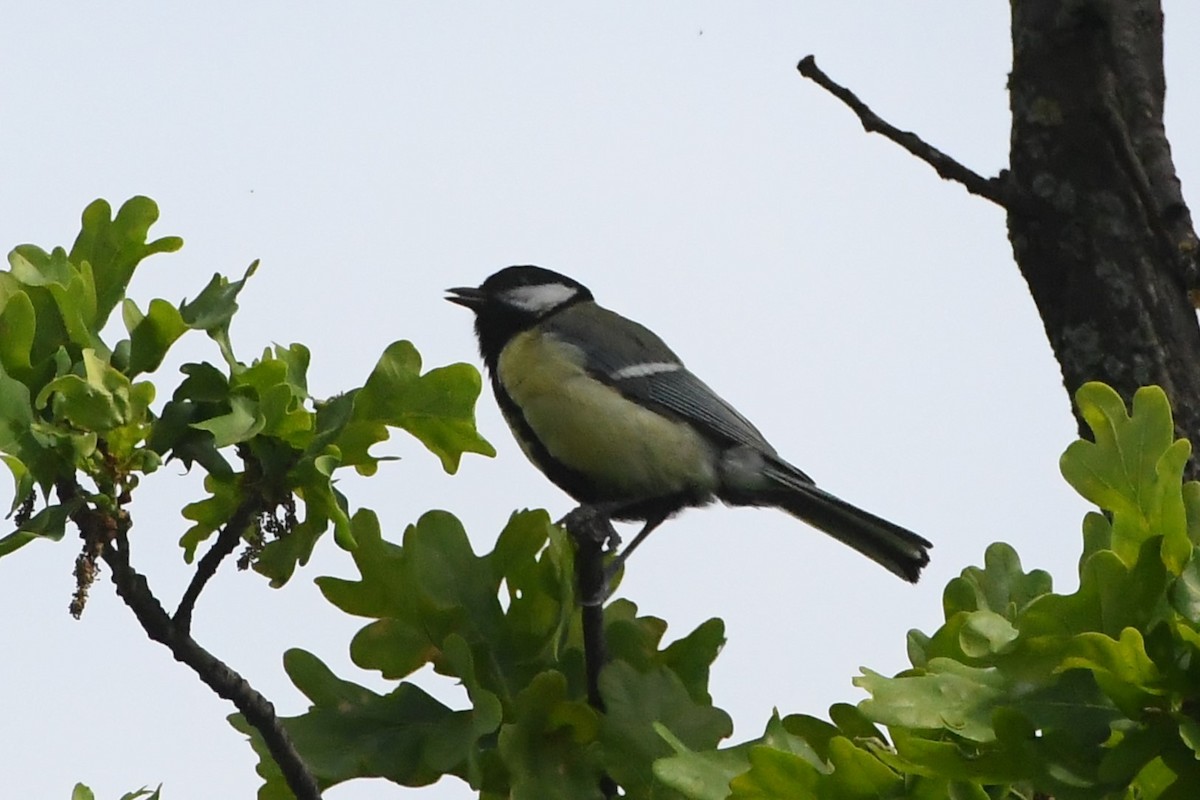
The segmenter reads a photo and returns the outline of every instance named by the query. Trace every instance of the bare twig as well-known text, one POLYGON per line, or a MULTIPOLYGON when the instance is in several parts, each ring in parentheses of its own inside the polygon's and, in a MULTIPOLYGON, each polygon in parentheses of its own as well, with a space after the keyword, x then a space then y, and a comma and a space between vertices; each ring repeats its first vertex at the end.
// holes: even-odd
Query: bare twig
POLYGON ((944 179, 958 182, 971 193, 989 200, 1008 210, 1013 204, 1010 190, 1002 178, 985 178, 923 140, 912 132, 900 130, 877 115, 850 90, 834 82, 816 65, 814 56, 808 55, 799 62, 797 68, 801 75, 813 81, 839 99, 854 112, 867 132, 877 133, 892 141, 932 167, 944 179))
POLYGON ((255 492, 249 492, 219 533, 216 541, 199 561, 194 575, 182 597, 173 618, 175 625, 180 632, 185 634, 189 632, 195 604, 201 592, 208 582, 215 574, 222 560, 232 553, 242 538, 243 533, 253 524, 259 512, 262 501, 255 492))
MULTIPOLYGON (((122 509, 112 515, 81 502, 71 516, 86 541, 103 541, 101 556, 111 571, 117 593, 132 611, 149 638, 166 646, 177 660, 190 667, 204 683, 220 696, 230 701, 260 733, 292 792, 298 800, 320 800, 320 791, 315 778, 299 755, 270 702, 236 672, 202 647, 168 615, 151 590, 145 578, 130 565, 127 532, 132 522, 122 509)), ((56 487, 60 500, 66 503, 81 499, 82 493, 74 479, 60 480, 56 487)))

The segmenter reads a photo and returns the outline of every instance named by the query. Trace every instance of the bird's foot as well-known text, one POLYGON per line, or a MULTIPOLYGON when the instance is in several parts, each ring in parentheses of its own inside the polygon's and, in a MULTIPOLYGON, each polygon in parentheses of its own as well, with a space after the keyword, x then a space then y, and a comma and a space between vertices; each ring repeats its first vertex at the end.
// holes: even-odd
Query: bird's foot
POLYGON ((604 548, 605 552, 615 552, 620 546, 621 538, 605 511, 597 506, 581 505, 570 512, 555 524, 565 527, 575 536, 586 540, 604 548))
MULTIPOLYGON (((575 542, 575 551, 577 579, 577 595, 581 605, 589 607, 600 607, 612 593, 612 580, 619 568, 613 570, 606 563, 606 553, 614 553, 620 545, 620 538, 604 508, 583 505, 568 513, 558 524, 564 526, 575 542)), ((616 562, 619 558, 610 560, 616 562)))

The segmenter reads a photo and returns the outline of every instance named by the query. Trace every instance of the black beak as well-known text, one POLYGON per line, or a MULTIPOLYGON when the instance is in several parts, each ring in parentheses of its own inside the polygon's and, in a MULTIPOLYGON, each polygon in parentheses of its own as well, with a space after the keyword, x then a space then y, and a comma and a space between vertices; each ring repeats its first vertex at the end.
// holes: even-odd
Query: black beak
POLYGON ((447 293, 451 295, 445 298, 448 301, 468 308, 477 311, 485 305, 486 301, 486 296, 482 289, 471 287, 447 288, 447 293))

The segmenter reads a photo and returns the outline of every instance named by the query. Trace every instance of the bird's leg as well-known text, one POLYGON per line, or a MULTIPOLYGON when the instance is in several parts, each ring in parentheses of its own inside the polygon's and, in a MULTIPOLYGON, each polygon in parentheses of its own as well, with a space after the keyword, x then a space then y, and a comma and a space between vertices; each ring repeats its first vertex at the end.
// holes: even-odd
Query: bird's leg
MULTIPOLYGON (((601 503, 593 505, 581 505, 567 514, 558 524, 564 526, 578 538, 583 537, 590 543, 607 547, 610 553, 617 550, 621 540, 611 521, 611 515, 619 511, 628 504, 612 503, 601 503)), ((627 547, 618 553, 603 569, 603 578, 599 586, 591 587, 586 596, 581 598, 581 603, 586 606, 599 606, 610 596, 612 579, 622 570, 625 563, 636 548, 667 518, 668 514, 663 513, 647 518, 642 528, 627 547)))
POLYGON ((605 569, 606 581, 606 587, 611 580, 622 568, 635 549, 646 539, 651 532, 655 529, 667 518, 667 514, 658 514, 647 519, 643 527, 625 549, 616 555, 614 559, 608 563, 605 569))
POLYGON ((564 527, 573 540, 575 547, 576 593, 583 608, 585 627, 585 646, 588 639, 592 638, 592 646, 584 649, 589 652, 589 664, 599 664, 607 658, 602 654, 603 648, 602 623, 593 617, 609 594, 608 583, 609 576, 604 565, 606 548, 610 551, 619 545, 619 538, 607 513, 597 506, 582 505, 567 514, 558 524, 564 527), (589 629, 593 635, 589 637, 589 629))

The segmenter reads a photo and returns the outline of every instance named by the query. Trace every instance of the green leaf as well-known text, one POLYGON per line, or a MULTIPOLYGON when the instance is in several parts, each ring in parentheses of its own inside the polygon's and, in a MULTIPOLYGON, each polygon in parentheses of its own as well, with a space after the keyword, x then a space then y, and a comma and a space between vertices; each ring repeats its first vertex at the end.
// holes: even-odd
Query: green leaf
POLYGON ((988 610, 981 610, 966 615, 966 620, 959 634, 960 644, 963 653, 972 658, 982 658, 998 654, 1006 650, 1018 636, 1018 631, 1005 617, 988 610))
POLYGON ((136 791, 127 793, 121 796, 120 800, 149 800, 160 800, 161 784, 153 790, 144 787, 136 791))
MULTIPOLYGON (((863 712, 860 708, 848 703, 834 703, 829 710, 831 720, 843 735, 849 738, 857 740, 875 740, 881 742, 886 742, 884 735, 863 712)), ((832 753, 827 753, 825 759, 832 758, 832 753)))
MULTIPOLYGON (((658 780, 686 797, 698 800, 720 800, 730 795, 731 782, 738 776, 744 776, 735 786, 743 793, 763 790, 774 781, 773 760, 766 752, 775 751, 799 758, 811 767, 817 775, 812 784, 831 771, 831 767, 809 739, 792 731, 776 712, 768 722, 763 737, 720 750, 701 752, 691 750, 662 725, 655 725, 656 732, 675 750, 675 755, 657 760, 654 765, 654 773, 658 780), (755 775, 748 774, 754 764, 769 768, 755 775)), ((797 768, 802 780, 798 782, 788 781, 783 796, 802 796, 798 793, 800 785, 807 785, 808 770, 797 768)), ((835 736, 837 728, 811 718, 806 718, 834 731, 835 736)), ((789 770, 794 766, 788 758, 781 763, 789 770)), ((802 730, 807 725, 803 721, 798 725, 802 730)), ((799 717, 789 717, 794 723, 799 717)))
POLYGON ((255 273, 259 262, 256 260, 250 264, 241 280, 232 282, 220 274, 215 274, 208 284, 194 300, 181 302, 179 308, 181 318, 188 328, 205 331, 217 343, 228 366, 236 373, 241 368, 233 354, 228 338, 229 325, 238 308, 237 297, 248 279, 255 273))
POLYGON ((319 536, 332 525, 336 542, 345 549, 354 550, 357 546, 352 527, 347 498, 335 487, 331 476, 339 461, 334 456, 325 456, 312 459, 302 460, 289 475, 292 491, 304 502, 304 516, 302 521, 285 536, 267 544, 255 562, 253 569, 271 579, 271 585, 277 588, 286 583, 297 566, 307 564, 319 536))
POLYGON ((833 769, 827 780, 837 797, 884 797, 893 795, 903 787, 902 778, 867 750, 856 746, 854 742, 844 737, 834 737, 830 743, 830 762, 833 769))
MULTIPOLYGON (((296 747, 323 789, 354 778, 379 777, 407 786, 425 786, 446 774, 465 774, 467 755, 478 738, 473 712, 451 710, 414 685, 405 683, 384 696, 334 676, 320 660, 305 651, 293 649, 285 653, 284 664, 290 678, 313 702, 306 714, 282 720, 296 747)), ((259 773, 267 782, 258 797, 291 797, 281 775, 257 732, 238 715, 229 717, 234 727, 248 734, 260 758, 259 773)))
POLYGON ((1084 497, 1113 514, 1112 548, 1129 566, 1133 564, 1144 540, 1156 535, 1163 536, 1163 562, 1177 575, 1191 551, 1185 511, 1179 487, 1183 468, 1191 451, 1187 440, 1175 441, 1170 409, 1165 393, 1157 387, 1143 387, 1134 395, 1132 417, 1117 392, 1101 383, 1087 383, 1076 392, 1076 403, 1095 438, 1095 442, 1078 441, 1069 446, 1059 462, 1064 476, 1084 497))
POLYGON ((1170 599, 1172 607, 1188 622, 1194 625, 1200 625, 1200 559, 1193 558, 1187 565, 1177 580, 1173 582, 1170 591, 1170 599))
POLYGON ((46 351, 71 343, 77 347, 94 349, 108 355, 108 350, 98 335, 105 319, 97 311, 96 290, 90 265, 85 262, 72 263, 63 248, 55 248, 50 254, 33 245, 19 245, 9 256, 13 277, 24 287, 34 305, 34 315, 42 329, 41 336, 35 336, 34 345, 44 341, 46 351))
POLYGON ((711 666, 726 643, 724 622, 720 619, 712 618, 702 623, 688 635, 668 645, 662 652, 662 663, 678 676, 693 699, 700 703, 711 704, 713 700, 707 691, 711 666))
POLYGON ((131 299, 126 299, 123 306, 126 329, 130 334, 130 357, 127 373, 130 377, 157 370, 172 344, 188 329, 178 309, 166 300, 152 299, 147 312, 144 316, 131 299))
POLYGON ((749 768, 749 747, 738 747, 702 752, 689 749, 663 726, 657 724, 654 729, 675 751, 674 755, 656 760, 653 766, 654 776, 658 781, 692 800, 725 800, 730 794, 729 784, 735 776, 742 774, 749 768))
POLYGON ((586 797, 598 792, 600 759, 609 753, 610 773, 635 795, 650 785, 661 800, 678 796, 653 778, 652 758, 671 753, 661 731, 672 731, 689 746, 708 749, 731 731, 728 717, 708 701, 707 670, 724 637, 719 621, 711 621, 664 649, 658 647, 666 624, 651 617, 637 617, 634 604, 617 601, 604 610, 614 660, 603 680, 608 713, 602 719, 587 705, 579 619, 572 592, 574 574, 569 541, 543 511, 513 514, 491 553, 476 556, 458 521, 443 512, 430 512, 405 531, 402 546, 383 540, 375 515, 363 510, 351 522, 358 545, 352 554, 362 579, 319 578, 317 582, 325 596, 343 610, 370 618, 350 646, 354 663, 392 678, 404 676, 430 663, 436 672, 459 680, 471 702, 474 743, 463 765, 454 771, 489 797, 586 797), (641 666, 637 670, 620 658, 625 652, 641 666))
POLYGON ((1147 654, 1142 634, 1134 628, 1126 628, 1116 640, 1099 633, 1085 633, 1075 636, 1069 644, 1066 657, 1062 661, 1062 669, 1081 668, 1090 670, 1105 693, 1128 714, 1137 715, 1145 708, 1155 705, 1154 698, 1149 696, 1162 693, 1162 677, 1157 667, 1147 654))
POLYGON ((23 291, 14 291, 6 297, 3 290, 4 284, 0 282, 0 368, 4 369, 8 374, 16 376, 28 376, 32 368, 32 351, 36 329, 36 320, 33 304, 28 294, 23 291))
POLYGON ((255 771, 264 782, 256 794, 256 800, 295 800, 295 796, 289 788, 281 770, 273 758, 267 745, 260 732, 246 721, 240 713, 228 715, 227 720, 234 729, 245 735, 258 759, 255 771))
POLYGON ((139 411, 144 412, 146 406, 138 404, 131 393, 132 387, 130 380, 89 348, 82 352, 83 375, 70 374, 59 377, 45 386, 37 397, 36 406, 43 409, 49 402, 55 416, 66 420, 79 429, 104 433, 134 420, 139 411))
POLYGON ((66 525, 70 516, 79 506, 79 500, 68 503, 54 504, 49 505, 35 513, 14 532, 0 541, 0 555, 6 554, 35 538, 57 541, 61 540, 65 533, 66 525))
POLYGON ((347 612, 379 618, 357 634, 350 649, 355 662, 365 668, 380 670, 385 677, 402 678, 429 661, 439 665, 447 638, 455 633, 473 644, 501 636, 502 612, 497 596, 498 583, 483 560, 474 555, 459 521, 445 512, 429 512, 405 532, 403 549, 382 539, 375 515, 364 509, 353 516, 352 525, 357 546, 352 554, 363 578, 360 582, 322 577, 316 582, 328 599, 347 612))
POLYGON ((211 331, 223 328, 227 328, 238 308, 236 300, 246 281, 256 271, 258 264, 257 259, 249 267, 241 280, 232 282, 225 276, 215 273, 207 285, 194 300, 181 302, 179 309, 183 321, 187 327, 198 330, 211 331))
POLYGON ((32 405, 28 388, 22 383, 10 377, 4 369, 0 366, 0 450, 19 458, 29 460, 30 450, 36 449, 36 443, 30 440, 30 429, 34 419, 32 405))
POLYGON ((557 671, 547 671, 536 676, 514 699, 513 721, 501 727, 498 743, 499 751, 510 774, 511 796, 515 800, 585 800, 602 797, 600 786, 601 768, 594 749, 586 746, 595 739, 599 725, 596 712, 581 700, 569 698, 565 677, 557 671))
POLYGON ((356 777, 382 777, 407 786, 429 785, 446 773, 462 772, 468 752, 478 737, 472 711, 453 711, 414 685, 405 683, 384 696, 353 683, 336 678, 317 657, 295 648, 285 653, 284 664, 289 676, 314 704, 306 715, 286 720, 287 729, 310 768, 317 774, 323 787, 356 777))
MULTIPOLYGON (((13 375, 29 382, 30 388, 37 388, 54 373, 53 357, 69 340, 57 302, 50 291, 39 278, 39 271, 33 262, 49 262, 50 255, 32 245, 22 245, 14 249, 8 256, 10 271, 0 273, 0 298, 6 298, 8 303, 16 303, 5 323, 17 329, 11 343, 6 340, 1 346, 14 366, 13 375), (37 282, 30 283, 21 279, 18 275, 23 275, 37 282), (27 356, 29 363, 28 369, 24 363, 27 356), (29 343, 26 357, 25 342, 29 343)), ((5 312, 10 313, 6 303, 5 312)))
POLYGON ((218 449, 249 440, 260 433, 265 425, 265 420, 259 412, 258 403, 252 398, 242 395, 234 394, 229 397, 230 410, 225 414, 192 423, 193 428, 212 434, 214 447, 218 449))
POLYGON ((1131 796, 1140 800, 1158 800, 1158 798, 1177 798, 1184 800, 1186 795, 1171 791, 1176 785, 1177 774, 1166 764, 1162 758, 1155 758, 1138 774, 1131 789, 1131 796))
POLYGON ((841 734, 837 726, 809 715, 799 714, 794 714, 786 717, 781 721, 782 727, 789 736, 803 741, 812 751, 818 760, 813 764, 826 763, 830 759, 829 744, 834 737, 841 734))
POLYGON ((13 501, 10 507, 9 516, 17 511, 33 491, 35 483, 33 474, 22 461, 14 456, 0 453, 0 460, 5 463, 14 479, 13 501))
POLYGON ((278 347, 264 351, 263 356, 235 376, 234 386, 243 391, 251 388, 258 401, 257 415, 262 419, 261 433, 284 441, 297 450, 303 450, 310 444, 315 423, 315 414, 303 406, 307 396, 305 385, 308 351, 300 345, 294 345, 290 350, 278 347))
POLYGON ((164 237, 147 243, 148 230, 159 218, 158 206, 149 198, 138 196, 130 199, 122 205, 115 218, 111 217, 111 207, 104 200, 96 200, 85 209, 82 216, 82 229, 70 252, 70 262, 77 265, 88 263, 94 276, 97 329, 101 328, 111 312, 123 297, 134 270, 143 259, 156 253, 173 252, 182 248, 182 240, 177 237, 164 237))
POLYGON ((94 794, 90 788, 81 783, 77 783, 74 787, 72 795, 72 800, 95 800, 94 794))
POLYGON ((948 620, 955 612, 991 611, 1011 621, 1035 599, 1050 592, 1052 588, 1051 576, 1043 570, 1024 572, 1018 555, 1010 545, 998 541, 986 549, 983 569, 971 566, 964 569, 960 577, 950 581, 943 594, 943 607, 948 620))
POLYGON ((662 665, 641 673, 625 661, 614 660, 601 671, 600 686, 606 709, 602 724, 601 740, 610 775, 629 792, 639 796, 648 793, 654 785, 653 761, 671 755, 671 749, 655 729, 656 724, 666 728, 690 750, 712 749, 720 740, 732 735, 732 723, 726 712, 692 698, 677 674, 662 665))
POLYGON ((48 435, 43 424, 35 421, 29 389, 21 382, 10 377, 0 365, 0 449, 17 481, 18 492, 13 501, 23 500, 27 493, 19 490, 35 483, 45 492, 49 491, 60 475, 69 471, 75 459, 68 462, 56 451, 61 439, 48 435))
POLYGON ((422 376, 420 356, 411 343, 400 340, 387 348, 365 384, 354 397, 354 419, 339 442, 347 465, 362 466, 369 475, 377 459, 366 451, 370 446, 387 438, 385 426, 404 428, 440 458, 446 473, 455 473, 463 452, 474 452, 493 457, 494 450, 475 429, 474 406, 481 389, 481 379, 477 370, 470 365, 458 364, 433 369, 422 376))
POLYGON ((964 665, 949 659, 938 658, 930 661, 925 674, 890 679, 866 669, 852 682, 872 695, 858 706, 866 716, 885 725, 928 730, 944 729, 971 741, 986 743, 996 739, 991 719, 991 711, 1005 695, 1006 679, 994 668, 981 669, 964 665))
POLYGON ((754 747, 749 754, 750 770, 733 778, 730 783, 730 800, 772 800, 776 798, 819 798, 820 772, 801 757, 790 753, 766 747, 754 747))
POLYGON ((180 544, 184 549, 184 560, 191 564, 199 544, 226 524, 236 511, 242 498, 237 479, 226 479, 210 473, 204 480, 204 485, 211 495, 205 499, 186 505, 182 511, 182 515, 195 523, 181 536, 180 544))
POLYGON ((1112 550, 1100 550, 1082 564, 1079 589, 1071 595, 1046 595, 1030 606, 1020 623, 1022 635, 1028 637, 1069 635, 1085 632, 1097 632, 1116 637, 1126 627, 1143 627, 1160 612, 1167 583, 1167 574, 1159 554, 1160 546, 1157 538, 1145 541, 1132 569, 1112 550))

